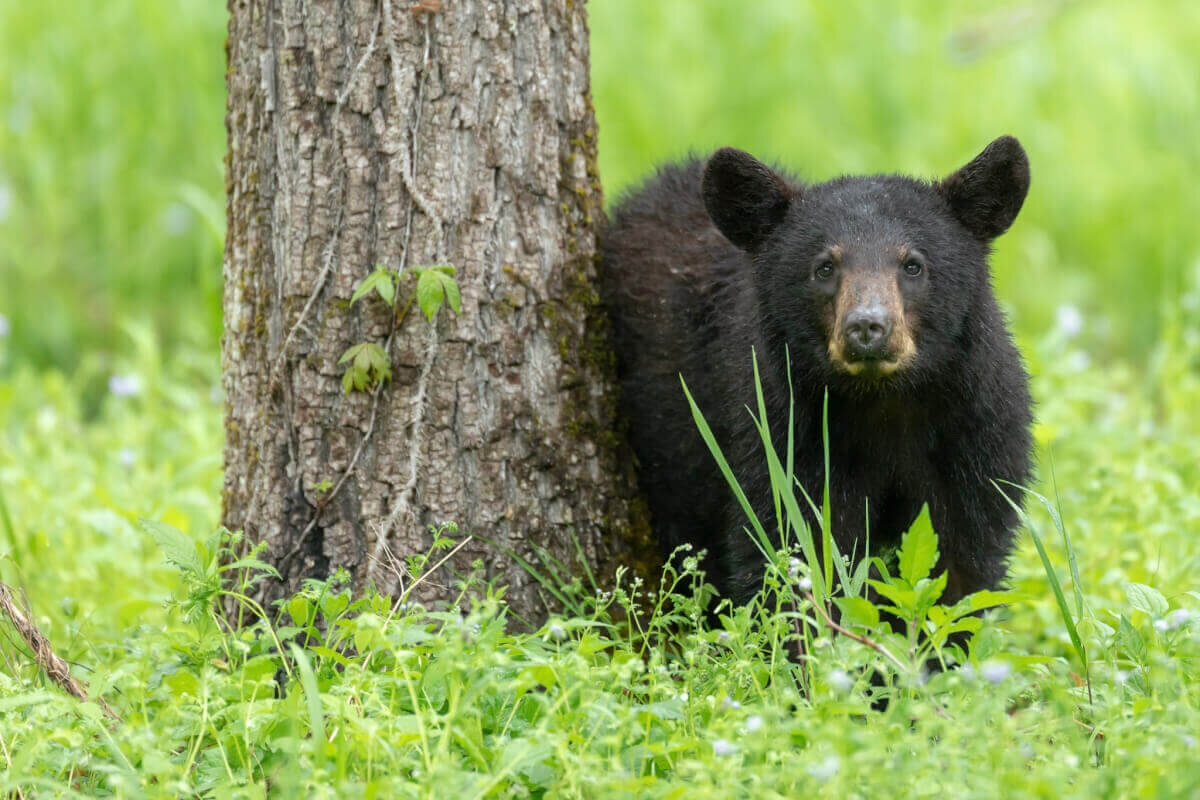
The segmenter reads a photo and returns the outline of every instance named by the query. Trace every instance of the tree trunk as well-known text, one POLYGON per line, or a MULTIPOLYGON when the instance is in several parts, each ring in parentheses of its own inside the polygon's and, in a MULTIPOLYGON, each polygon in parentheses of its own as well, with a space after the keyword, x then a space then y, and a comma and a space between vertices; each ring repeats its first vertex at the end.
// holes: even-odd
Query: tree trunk
POLYGON ((395 567, 431 547, 431 527, 453 521, 474 538, 416 592, 424 603, 453 596, 452 580, 482 561, 481 577, 509 587, 508 599, 518 614, 543 615, 545 594, 504 548, 534 562, 539 551, 572 565, 578 548, 601 573, 646 552, 646 526, 637 513, 628 453, 614 430, 614 383, 606 322, 597 304, 594 226, 601 213, 585 7, 571 0, 231 0, 228 51, 227 231, 222 358, 227 404, 223 524, 263 542, 288 585, 267 588, 267 600, 307 577, 323 577, 344 566, 360 588, 369 582, 392 594, 405 587, 395 567), (356 286, 379 265, 394 269, 453 264, 462 297, 459 315, 443 308, 430 324, 416 308, 402 314, 416 284, 410 274, 400 281, 395 312, 374 293, 351 304, 356 286), (376 343, 388 354, 392 379, 365 391, 343 391, 340 358, 349 346, 376 343))

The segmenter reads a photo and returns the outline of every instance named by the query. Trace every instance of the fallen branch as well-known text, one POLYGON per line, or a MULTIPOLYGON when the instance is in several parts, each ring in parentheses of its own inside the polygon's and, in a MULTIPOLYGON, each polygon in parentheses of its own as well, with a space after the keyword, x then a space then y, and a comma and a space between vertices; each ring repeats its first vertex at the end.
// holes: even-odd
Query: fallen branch
MULTIPOLYGON (((0 581, 0 612, 9 619, 18 634, 29 648, 37 665, 49 679, 69 694, 81 701, 86 702, 90 700, 82 683, 71 675, 68 663, 55 653, 51 644, 16 601, 13 590, 0 581)), ((98 697, 94 700, 109 717, 118 721, 122 720, 102 698, 98 697)))

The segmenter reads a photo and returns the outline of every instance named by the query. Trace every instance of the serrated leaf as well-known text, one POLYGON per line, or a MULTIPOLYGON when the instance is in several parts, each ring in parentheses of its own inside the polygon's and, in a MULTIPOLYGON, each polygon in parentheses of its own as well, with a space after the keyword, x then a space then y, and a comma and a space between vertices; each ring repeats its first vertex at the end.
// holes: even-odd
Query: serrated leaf
POLYGON ((175 566, 200 578, 205 577, 205 569, 197 553, 195 542, 186 534, 171 525, 155 520, 140 518, 139 523, 143 529, 151 535, 161 548, 167 561, 175 566))
POLYGON ((1140 632, 1132 625, 1126 616, 1121 615, 1118 630, 1116 635, 1117 643, 1133 661, 1143 664, 1147 650, 1144 638, 1140 632))
POLYGON ((900 577, 912 585, 929 576, 938 559, 937 538, 932 525, 928 506, 926 503, 909 530, 904 534, 899 552, 899 565, 900 577))
POLYGON ((917 603, 917 595, 914 590, 897 585, 871 579, 870 584, 880 595, 892 601, 906 616, 911 610, 915 610, 917 603))
POLYGON ((356 358, 361 350, 366 347, 367 343, 358 343, 347 349, 338 360, 338 364, 343 364, 356 358))
POLYGON ((373 290, 377 291, 381 297, 390 305, 394 303, 395 290, 391 271, 378 266, 376 269, 361 281, 352 296, 350 301, 352 305, 373 290))
POLYGON ((1161 593, 1152 587, 1140 583, 1128 582, 1124 587, 1128 600, 1133 607, 1146 613, 1154 619, 1165 615, 1169 607, 1168 603, 1161 593))

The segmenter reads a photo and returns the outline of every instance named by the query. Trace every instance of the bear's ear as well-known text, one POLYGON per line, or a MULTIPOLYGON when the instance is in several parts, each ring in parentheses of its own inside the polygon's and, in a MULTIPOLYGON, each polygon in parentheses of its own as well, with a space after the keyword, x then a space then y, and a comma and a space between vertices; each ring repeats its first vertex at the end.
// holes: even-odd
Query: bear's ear
POLYGON ((785 179, 744 151, 733 148, 722 148, 712 155, 705 166, 702 182, 702 195, 706 210, 718 229, 737 247, 750 251, 757 249, 769 234, 783 219, 795 190, 785 179))
POLYGON ((1030 170, 1026 154, 1016 137, 1002 136, 991 143, 971 162, 937 184, 936 189, 947 201, 955 217, 972 233, 981 240, 988 241, 1004 233, 1014 221, 1025 199, 1030 183, 1030 170))

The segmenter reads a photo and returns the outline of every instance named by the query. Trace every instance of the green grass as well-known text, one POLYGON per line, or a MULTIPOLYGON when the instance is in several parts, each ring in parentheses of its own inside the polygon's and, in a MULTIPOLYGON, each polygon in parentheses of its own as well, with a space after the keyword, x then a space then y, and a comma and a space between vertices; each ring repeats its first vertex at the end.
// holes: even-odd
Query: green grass
MULTIPOLYGON (((888 169, 936 176, 959 166, 998 133, 1018 134, 1031 153, 1035 185, 1016 227, 997 244, 997 282, 1034 376, 1042 493, 1060 503, 1075 566, 1050 514, 1036 502, 1028 507, 1055 578, 1052 582, 1030 537, 1014 557, 1010 605, 983 625, 966 668, 920 680, 902 678, 887 710, 871 710, 860 668, 877 654, 847 637, 816 636, 803 671, 789 662, 790 607, 771 603, 704 628, 689 575, 674 588, 675 604, 643 616, 641 630, 620 624, 626 606, 648 604, 647 588, 629 583, 600 597, 588 586, 564 587, 574 610, 533 633, 507 632, 495 598, 442 614, 314 583, 267 629, 232 634, 213 617, 213 592, 238 590, 245 575, 213 572, 223 444, 215 349, 219 326, 224 10, 221 3, 65 2, 33 6, 0 2, 0 311, 9 327, 0 327, 0 579, 23 590, 34 620, 81 677, 124 718, 118 725, 66 696, 37 670, 7 624, 0 624, 0 796, 654 797, 915 796, 1180 797, 1200 786, 1200 585, 1200 228, 1200 195, 1189 185, 1200 163, 1200 9, 1183 0, 1136 6, 1103 0, 1062 4, 1043 17, 1001 12, 978 0, 937 11, 932 4, 811 3, 592 2, 594 82, 605 186, 612 198, 660 159, 728 143, 789 163, 809 178, 888 169), (173 525, 186 539, 143 529, 141 517, 173 525)), ((904 656, 907 642, 872 628, 869 634, 904 656)))
MULTIPOLYGON (((93 691, 104 695, 124 719, 117 725, 65 696, 36 670, 7 627, 0 649, 1 795, 21 786, 28 796, 210 797, 342 796, 781 797, 804 793, 833 797, 891 793, 991 797, 1184 796, 1200 781, 1195 738, 1200 724, 1200 600, 1195 580, 1200 560, 1200 464, 1200 308, 1169 314, 1163 338, 1145 365, 1081 369, 1076 342, 1059 332, 1025 343, 1035 376, 1045 493, 1051 457, 1080 580, 1073 582, 1062 540, 1040 504, 1029 505, 1090 662, 1093 701, 1080 683, 1084 669, 1038 556, 1027 540, 1013 564, 1014 598, 977 636, 967 668, 917 681, 899 676, 898 693, 885 711, 871 710, 861 667, 877 655, 844 636, 814 635, 804 671, 791 666, 788 607, 775 604, 725 617, 718 629, 706 629, 687 575, 674 587, 675 603, 648 612, 638 628, 619 624, 626 606, 654 609, 660 600, 627 579, 613 594, 597 596, 587 584, 564 587, 574 610, 532 633, 505 632, 502 601, 467 602, 447 613, 400 607, 376 596, 354 597, 336 584, 312 584, 268 630, 230 633, 214 622, 212 566, 220 429, 210 369, 163 361, 144 335, 122 370, 144 377, 138 395, 106 398, 88 421, 78 399, 95 378, 21 370, 0 384, 0 484, 10 524, 0 523, 0 578, 24 587, 34 618, 93 691), (138 517, 166 520, 206 546, 195 553, 138 526, 138 517), (307 645, 299 657, 286 642, 307 645)), ((910 639, 869 632, 903 658, 910 639)), ((921 557, 900 555, 902 571, 921 557)), ((1200 273, 1187 288, 1200 293, 1200 273)))

